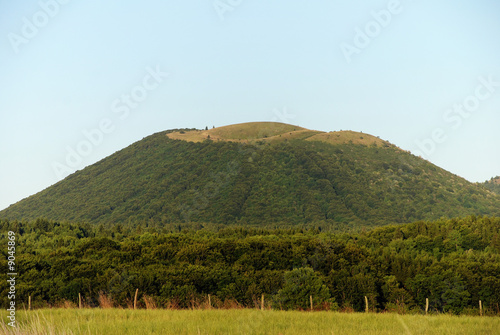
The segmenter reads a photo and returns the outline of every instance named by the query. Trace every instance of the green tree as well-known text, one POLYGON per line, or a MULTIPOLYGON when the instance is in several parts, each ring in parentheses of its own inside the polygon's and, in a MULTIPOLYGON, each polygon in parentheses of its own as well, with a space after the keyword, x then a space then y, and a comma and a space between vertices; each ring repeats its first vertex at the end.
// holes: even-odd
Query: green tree
POLYGON ((316 305, 326 302, 334 302, 331 298, 330 292, 326 285, 324 285, 323 280, 310 268, 298 268, 291 271, 287 271, 284 275, 284 283, 283 288, 279 290, 275 297, 275 301, 279 303, 281 308, 286 309, 286 310, 299 308, 306 309, 310 307, 310 296, 313 296, 313 304, 316 305))

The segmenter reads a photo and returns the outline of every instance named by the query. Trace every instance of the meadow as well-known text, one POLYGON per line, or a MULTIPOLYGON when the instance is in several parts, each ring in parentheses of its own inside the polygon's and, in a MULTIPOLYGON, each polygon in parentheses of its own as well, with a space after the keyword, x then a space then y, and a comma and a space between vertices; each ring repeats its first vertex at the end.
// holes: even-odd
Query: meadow
POLYGON ((383 334, 440 334, 500 334, 500 317, 453 316, 444 314, 438 315, 402 315, 391 313, 354 313, 281 311, 249 309, 214 310, 166 310, 94 309, 65 309, 61 308, 17 312, 18 327, 14 330, 6 324, 6 311, 1 311, 0 333, 5 334, 104 334, 108 335, 121 334, 274 334, 368 334, 372 335, 383 334))

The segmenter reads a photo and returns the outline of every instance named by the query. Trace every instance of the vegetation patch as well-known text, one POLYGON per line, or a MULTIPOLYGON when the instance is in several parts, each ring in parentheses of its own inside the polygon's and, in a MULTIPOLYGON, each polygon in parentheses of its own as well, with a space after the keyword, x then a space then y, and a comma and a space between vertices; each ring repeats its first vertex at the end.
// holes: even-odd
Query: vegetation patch
MULTIPOLYGON (((26 305, 30 299, 33 308, 53 306, 80 306, 108 308, 179 308, 183 309, 204 308, 261 308, 277 310, 327 310, 413 313, 422 314, 433 313, 500 315, 500 218, 472 217, 389 226, 358 234, 325 234, 316 229, 259 229, 237 228, 186 230, 176 233, 177 227, 154 228, 147 225, 129 228, 118 225, 109 227, 62 223, 40 219, 32 222, 2 221, 0 243, 7 244, 7 231, 16 231, 17 242, 16 261, 20 275, 16 290, 17 306, 26 305)), ((8 283, 4 280, 0 285, 0 302, 2 309, 8 306, 8 283)), ((6 256, 1 258, 0 267, 7 268, 6 256)))
MULTIPOLYGON (((431 335, 454 334, 496 334, 500 326, 500 318, 460 317, 447 315, 431 316, 361 313, 260 311, 255 309, 235 310, 108 310, 85 309, 81 310, 63 309, 46 309, 33 312, 20 312, 21 323, 19 328, 13 331, 0 322, 0 332, 7 334, 47 335, 52 334, 105 334, 109 335, 138 334, 171 334, 175 335, 208 334, 286 334, 290 335, 299 334, 354 334, 379 335, 396 334, 431 335)), ((5 312, 0 312, 2 319, 5 312)))

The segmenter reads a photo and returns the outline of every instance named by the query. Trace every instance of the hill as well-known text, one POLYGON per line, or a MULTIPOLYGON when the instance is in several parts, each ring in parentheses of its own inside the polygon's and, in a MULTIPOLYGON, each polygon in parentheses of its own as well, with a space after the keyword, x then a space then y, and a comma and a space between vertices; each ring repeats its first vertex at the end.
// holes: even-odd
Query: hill
POLYGON ((491 191, 497 193, 495 194, 500 194, 500 176, 498 176, 493 178, 492 178, 488 181, 484 182, 483 185, 485 187, 491 191))
POLYGON ((319 226, 326 229, 339 230, 469 215, 499 215, 500 198, 480 185, 471 183, 374 136, 348 131, 324 133, 286 124, 269 123, 248 123, 204 130, 180 129, 154 134, 72 175, 41 192, 19 202, 0 212, 0 217, 8 219, 33 219, 39 217, 55 220, 101 224, 119 223, 133 226, 141 224, 159 226, 182 224, 235 224, 268 227, 299 225, 319 226))

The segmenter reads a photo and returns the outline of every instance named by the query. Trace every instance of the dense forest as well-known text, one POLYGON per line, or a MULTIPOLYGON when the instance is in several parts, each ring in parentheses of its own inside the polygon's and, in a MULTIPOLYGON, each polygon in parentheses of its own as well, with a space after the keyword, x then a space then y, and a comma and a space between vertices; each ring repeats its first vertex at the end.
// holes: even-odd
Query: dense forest
POLYGON ((0 212, 0 218, 32 220, 41 217, 53 220, 107 225, 119 223, 131 227, 141 224, 163 226, 171 224, 206 223, 244 226, 292 228, 299 226, 317 227, 334 232, 350 231, 390 224, 476 215, 500 216, 500 197, 478 184, 473 184, 405 151, 383 141, 369 145, 354 142, 370 136, 363 134, 345 143, 334 144, 320 141, 290 140, 285 141, 244 143, 206 140, 198 143, 170 139, 166 135, 168 131, 150 136, 95 164, 73 174, 62 181, 0 212))
MULTIPOLYGON (((478 301, 481 300, 487 314, 500 314, 500 218, 468 216, 463 218, 422 221, 404 225, 392 225, 354 234, 335 234, 322 232, 319 228, 257 229, 238 227, 191 229, 149 227, 146 223, 133 228, 122 225, 97 225, 65 223, 41 219, 30 221, 1 221, 0 244, 6 246, 8 231, 16 232, 16 261, 19 274, 17 285, 17 302, 26 302, 31 295, 35 307, 76 302, 80 292, 86 306, 98 306, 104 297, 115 306, 130 306, 135 290, 139 288, 139 305, 153 304, 159 307, 188 308, 205 304, 210 293, 212 306, 221 308, 231 306, 255 307, 264 293, 267 306, 276 309, 306 309, 309 305, 309 296, 313 296, 315 308, 363 311, 364 297, 368 298, 371 310, 421 313, 428 297, 431 312, 440 312, 477 314, 478 301)), ((7 306, 7 282, 0 281, 0 301, 3 309, 7 306)), ((7 269, 6 248, 1 248, 0 268, 7 269)))

